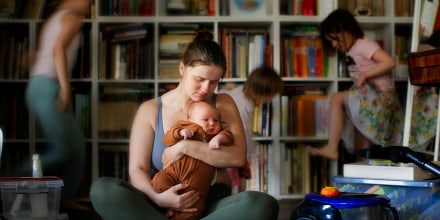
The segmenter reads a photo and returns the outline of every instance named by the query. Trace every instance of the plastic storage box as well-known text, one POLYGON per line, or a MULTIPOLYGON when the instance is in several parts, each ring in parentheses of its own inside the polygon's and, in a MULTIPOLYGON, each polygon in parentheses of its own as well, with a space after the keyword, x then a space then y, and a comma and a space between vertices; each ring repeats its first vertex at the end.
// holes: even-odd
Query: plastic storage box
POLYGON ((60 203, 60 194, 63 183, 62 179, 55 177, 32 178, 30 177, 21 177, 17 178, 0 178, 1 195, 3 211, 3 216, 8 219, 57 219, 60 215, 59 211, 60 203))
POLYGON ((397 211, 399 219, 439 219, 440 201, 440 179, 415 181, 391 180, 359 178, 353 178, 336 176, 331 178, 337 188, 342 192, 370 193, 387 196, 390 199, 390 203, 397 211))

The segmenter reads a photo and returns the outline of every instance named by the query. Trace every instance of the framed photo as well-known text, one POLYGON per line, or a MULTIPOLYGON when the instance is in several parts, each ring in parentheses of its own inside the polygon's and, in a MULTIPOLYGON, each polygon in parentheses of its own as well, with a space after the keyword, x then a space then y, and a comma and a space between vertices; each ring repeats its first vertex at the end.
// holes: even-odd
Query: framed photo
POLYGON ((230 15, 233 16, 266 16, 267 14, 267 10, 266 1, 264 0, 229 0, 230 2, 230 15))

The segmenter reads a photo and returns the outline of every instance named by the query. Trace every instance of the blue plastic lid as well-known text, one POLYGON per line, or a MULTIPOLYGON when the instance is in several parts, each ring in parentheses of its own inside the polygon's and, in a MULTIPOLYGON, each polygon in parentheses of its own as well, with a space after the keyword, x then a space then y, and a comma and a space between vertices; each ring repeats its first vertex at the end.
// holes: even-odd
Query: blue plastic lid
POLYGON ((341 195, 337 197, 329 197, 323 196, 317 193, 312 193, 305 195, 305 199, 331 205, 339 209, 356 208, 379 205, 389 203, 389 199, 383 196, 379 196, 372 194, 350 193, 345 193, 341 192, 341 195))

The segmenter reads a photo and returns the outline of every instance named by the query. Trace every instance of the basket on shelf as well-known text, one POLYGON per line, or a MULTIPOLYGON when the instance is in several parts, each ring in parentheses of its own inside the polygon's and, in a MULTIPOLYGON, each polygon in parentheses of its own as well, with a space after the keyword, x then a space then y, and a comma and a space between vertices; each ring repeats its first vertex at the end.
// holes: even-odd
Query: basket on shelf
POLYGON ((408 66, 409 75, 411 84, 415 85, 426 86, 433 86, 440 87, 440 49, 435 49, 421 52, 415 52, 409 53, 408 66))

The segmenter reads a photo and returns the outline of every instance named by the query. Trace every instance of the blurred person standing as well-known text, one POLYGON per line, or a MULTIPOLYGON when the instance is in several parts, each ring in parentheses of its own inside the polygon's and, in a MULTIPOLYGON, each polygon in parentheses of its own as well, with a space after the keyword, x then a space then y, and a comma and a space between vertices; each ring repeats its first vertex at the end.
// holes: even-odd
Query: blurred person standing
POLYGON ((58 0, 49 2, 52 9, 41 29, 38 46, 35 56, 31 63, 30 79, 26 89, 26 101, 29 108, 34 114, 51 146, 48 151, 41 154, 41 158, 44 176, 56 176, 63 179, 64 185, 61 192, 62 200, 67 200, 75 196, 79 187, 83 175, 85 156, 85 138, 74 116, 71 105, 71 89, 70 80, 71 72, 75 63, 80 42, 80 36, 84 18, 88 15, 90 8, 90 0, 58 0))

